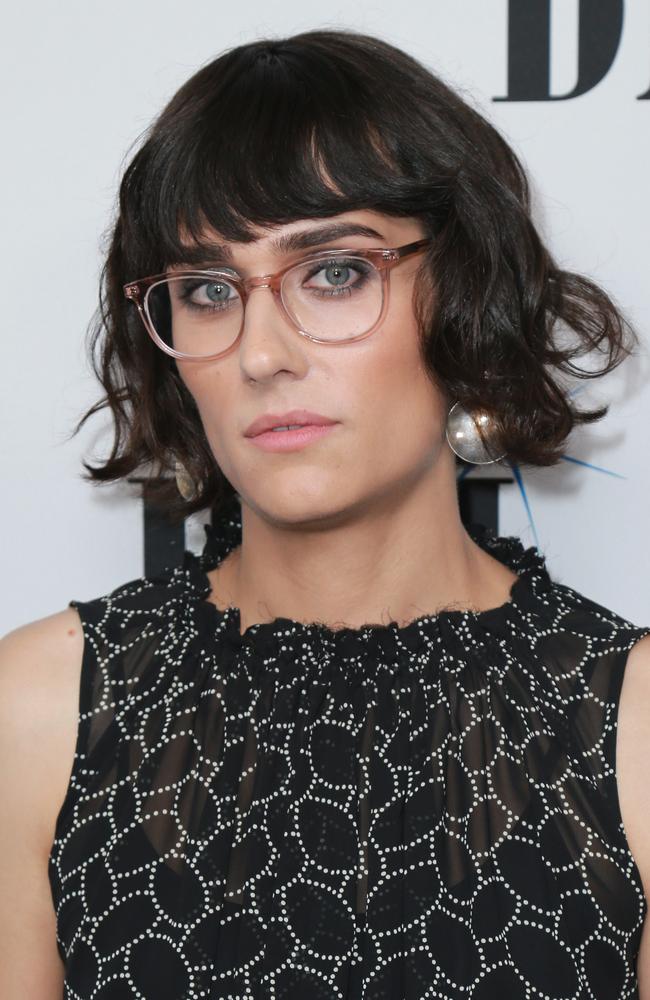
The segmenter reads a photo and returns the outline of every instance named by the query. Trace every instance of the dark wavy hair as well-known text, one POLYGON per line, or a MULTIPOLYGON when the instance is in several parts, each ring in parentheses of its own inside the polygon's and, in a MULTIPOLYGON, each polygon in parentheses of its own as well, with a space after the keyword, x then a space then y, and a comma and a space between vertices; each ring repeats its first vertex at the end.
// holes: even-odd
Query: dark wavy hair
POLYGON ((100 483, 126 478, 148 462, 153 470, 143 484, 143 494, 175 521, 209 506, 215 509, 237 492, 215 463, 194 401, 181 379, 174 359, 155 346, 122 288, 125 282, 165 270, 171 263, 187 261, 187 236, 201 250, 201 236, 208 225, 226 240, 248 242, 255 238, 254 228, 363 209, 419 218, 432 243, 422 256, 413 298, 424 362, 433 381, 448 398, 492 415, 497 436, 509 461, 546 467, 557 462, 573 425, 601 420, 609 407, 580 411, 573 404, 567 376, 588 379, 609 373, 638 345, 638 336, 606 292, 587 277, 558 268, 531 219, 529 185, 522 164, 499 132, 454 90, 414 58, 379 38, 342 29, 308 31, 285 38, 268 38, 233 47, 200 69, 179 89, 145 133, 121 180, 117 218, 111 226, 100 282, 99 308, 89 328, 92 366, 106 394, 82 416, 73 434, 97 411, 110 407, 114 435, 110 456, 98 466, 83 462, 87 479, 100 483), (200 489, 192 502, 182 501, 171 474, 175 458, 181 461, 200 489), (573 360, 596 349, 606 355, 601 369, 581 369, 573 360))

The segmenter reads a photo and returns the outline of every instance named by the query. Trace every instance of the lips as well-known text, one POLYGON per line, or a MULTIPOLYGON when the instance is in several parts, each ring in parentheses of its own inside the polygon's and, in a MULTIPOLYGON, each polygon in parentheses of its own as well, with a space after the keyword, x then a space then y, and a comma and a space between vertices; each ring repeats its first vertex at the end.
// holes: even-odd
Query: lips
POLYGON ((302 426, 310 425, 323 426, 338 422, 321 414, 306 410, 294 410, 281 414, 265 414, 253 421, 243 433, 248 437, 253 437, 277 427, 284 427, 298 424, 302 426))
POLYGON ((334 432, 339 423, 325 425, 308 424, 292 430, 271 430, 263 432, 248 439, 252 447, 258 447, 268 452, 293 452, 307 447, 334 432))

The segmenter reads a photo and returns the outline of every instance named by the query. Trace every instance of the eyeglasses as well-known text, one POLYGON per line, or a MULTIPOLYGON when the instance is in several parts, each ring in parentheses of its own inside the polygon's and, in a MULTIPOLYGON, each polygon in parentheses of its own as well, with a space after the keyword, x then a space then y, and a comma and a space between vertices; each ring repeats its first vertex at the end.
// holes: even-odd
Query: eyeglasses
POLYGON ((147 331, 159 348, 175 358, 191 360, 214 360, 229 352, 240 338, 243 329, 246 302, 253 288, 269 287, 281 311, 298 333, 316 343, 339 344, 363 339, 375 331, 384 318, 388 307, 390 270, 408 256, 419 252, 432 241, 421 239, 397 248, 336 250, 313 253, 271 275, 242 278, 223 270, 182 270, 146 277, 123 285, 124 295, 135 303, 147 331))

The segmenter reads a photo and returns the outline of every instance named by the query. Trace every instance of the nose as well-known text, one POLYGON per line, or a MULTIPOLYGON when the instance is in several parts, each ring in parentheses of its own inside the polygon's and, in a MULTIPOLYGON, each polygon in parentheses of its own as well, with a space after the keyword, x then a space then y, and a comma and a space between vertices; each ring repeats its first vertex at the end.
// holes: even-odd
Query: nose
POLYGON ((264 275, 248 278, 244 283, 247 294, 244 313, 244 325, 249 314, 250 306, 252 299, 252 293, 257 290, 266 288, 271 290, 271 297, 276 306, 275 315, 279 313, 287 323, 288 318, 285 314, 282 306, 280 292, 278 288, 273 284, 272 275, 264 275))
POLYGON ((244 311, 244 325, 249 316, 252 300, 252 293, 257 290, 265 288, 271 290, 271 297, 276 307, 274 314, 275 317, 279 313, 286 322, 288 318, 284 313, 280 299, 279 291, 272 287, 270 276, 257 276, 259 277, 250 278, 247 283, 247 294, 244 311))

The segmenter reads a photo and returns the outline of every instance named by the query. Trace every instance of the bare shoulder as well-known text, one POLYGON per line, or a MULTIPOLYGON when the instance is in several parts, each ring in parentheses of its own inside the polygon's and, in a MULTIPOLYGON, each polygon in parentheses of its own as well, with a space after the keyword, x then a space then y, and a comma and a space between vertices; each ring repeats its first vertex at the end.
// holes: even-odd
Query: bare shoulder
POLYGON ((74 759, 77 730, 80 675, 83 652, 83 634, 79 616, 74 608, 69 608, 17 628, 0 638, 0 799, 3 805, 0 822, 0 997, 12 1000, 28 996, 34 1000, 53 1000, 62 996, 63 966, 57 950, 55 916, 48 876, 48 861, 57 815, 64 799, 74 759))
MULTIPOLYGON (((640 873, 646 898, 650 902, 650 773, 647 766, 650 756, 650 636, 645 636, 632 647, 628 655, 619 702, 616 744, 616 767, 619 804, 629 846, 640 873)), ((650 922, 646 916, 637 963, 640 1000, 650 1000, 650 922)))
POLYGON ((619 702, 616 747, 616 766, 618 791, 622 817, 629 844, 642 878, 646 895, 650 899, 650 780, 648 774, 648 761, 650 757, 650 636, 645 636, 632 647, 628 655, 619 702))
POLYGON ((14 768, 38 774, 43 780, 43 810, 41 836, 46 847, 54 834, 52 809, 58 811, 71 769, 76 739, 80 675, 84 641, 80 618, 75 608, 67 608, 56 613, 20 626, 0 638, 0 737, 3 753, 9 756, 14 768))

